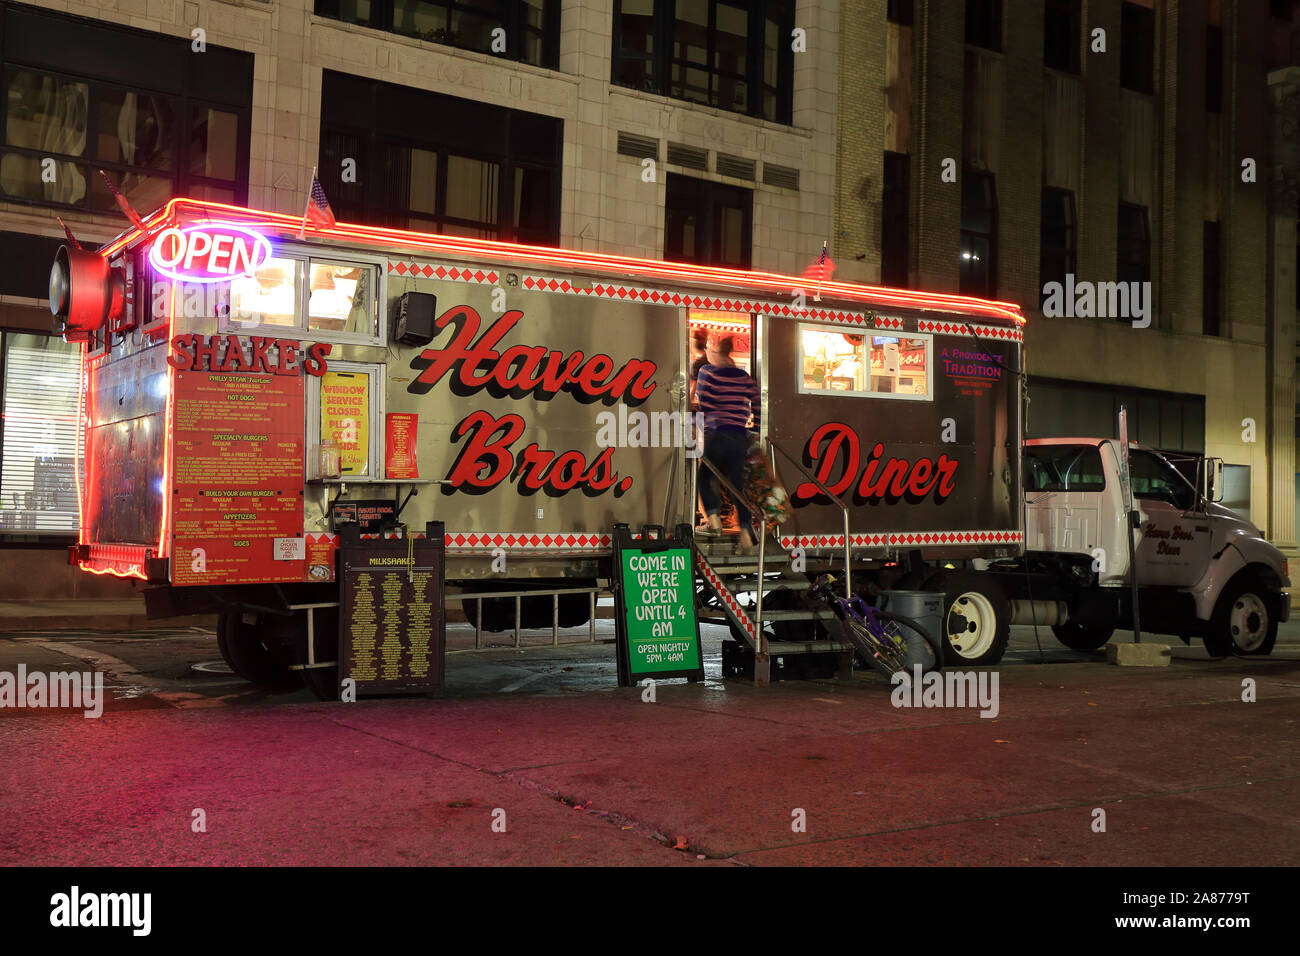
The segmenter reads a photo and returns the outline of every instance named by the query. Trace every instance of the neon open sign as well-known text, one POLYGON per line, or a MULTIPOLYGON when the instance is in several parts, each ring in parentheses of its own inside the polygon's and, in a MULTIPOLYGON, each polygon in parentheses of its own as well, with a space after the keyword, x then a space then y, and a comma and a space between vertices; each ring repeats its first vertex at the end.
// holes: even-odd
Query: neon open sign
POLYGON ((150 250, 149 261, 157 271, 172 279, 194 282, 210 282, 227 281, 238 275, 252 276, 272 255, 271 243, 263 236, 249 229, 233 225, 207 224, 182 228, 167 228, 159 234, 150 250))

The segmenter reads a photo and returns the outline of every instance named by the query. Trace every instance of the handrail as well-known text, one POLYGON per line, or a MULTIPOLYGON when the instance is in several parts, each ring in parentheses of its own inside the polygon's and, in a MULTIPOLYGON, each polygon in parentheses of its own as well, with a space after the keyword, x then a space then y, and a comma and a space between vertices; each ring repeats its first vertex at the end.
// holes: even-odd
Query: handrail
MULTIPOLYGON (((765 439, 771 450, 779 451, 812 483, 841 509, 844 519, 845 577, 845 599, 851 599, 853 593, 851 587, 851 544, 848 507, 838 496, 833 493, 791 454, 770 438, 765 439)), ((775 456, 771 455, 774 473, 776 465, 775 456)))
MULTIPOLYGON (((699 461, 710 470, 733 496, 737 504, 749 503, 751 512, 756 512, 758 508, 752 507, 754 503, 728 480, 711 461, 701 455, 699 461)), ((756 654, 767 654, 766 639, 762 625, 763 590, 761 584, 757 591, 756 616, 756 637, 757 643, 756 654)), ((765 527, 760 527, 759 537, 758 570, 760 582, 765 568, 765 549, 766 531, 765 527)))

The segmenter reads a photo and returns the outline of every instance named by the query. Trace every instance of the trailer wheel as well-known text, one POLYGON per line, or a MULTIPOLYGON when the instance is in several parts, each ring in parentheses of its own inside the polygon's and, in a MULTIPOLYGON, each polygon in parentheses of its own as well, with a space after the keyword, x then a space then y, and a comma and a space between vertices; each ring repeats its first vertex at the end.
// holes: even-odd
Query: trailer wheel
POLYGON ((1232 654, 1257 656, 1270 654, 1276 642, 1278 626, 1277 616, 1271 611, 1272 603, 1268 588, 1258 578, 1244 577, 1229 584, 1219 600, 1203 640, 1207 651, 1212 657, 1225 657, 1232 654))
POLYGON ((1114 631, 1113 627, 1080 624, 1075 622, 1068 622, 1064 624, 1051 626, 1053 633, 1062 644, 1071 649, 1081 651, 1092 651, 1103 647, 1110 639, 1114 631))
POLYGON ((969 572, 959 572, 941 579, 945 595, 944 637, 945 665, 992 665, 1001 660, 1009 642, 1010 605, 998 585, 987 575, 969 572))
POLYGON ((294 674, 289 668, 289 657, 279 643, 269 639, 270 635, 264 626, 265 620, 260 618, 253 624, 244 623, 243 611, 226 611, 219 615, 217 634, 218 647, 223 658, 236 675, 254 684, 278 686, 295 684, 294 674))

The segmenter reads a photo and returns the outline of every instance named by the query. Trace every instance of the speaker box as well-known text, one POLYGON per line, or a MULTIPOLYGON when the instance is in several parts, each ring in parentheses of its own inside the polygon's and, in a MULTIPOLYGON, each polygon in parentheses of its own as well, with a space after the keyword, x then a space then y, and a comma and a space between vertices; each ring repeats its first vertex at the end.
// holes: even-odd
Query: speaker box
POLYGON ((417 347, 429 344, 434 336, 434 320, 436 308, 436 297, 430 293, 405 292, 399 298, 393 336, 395 341, 404 345, 417 347))

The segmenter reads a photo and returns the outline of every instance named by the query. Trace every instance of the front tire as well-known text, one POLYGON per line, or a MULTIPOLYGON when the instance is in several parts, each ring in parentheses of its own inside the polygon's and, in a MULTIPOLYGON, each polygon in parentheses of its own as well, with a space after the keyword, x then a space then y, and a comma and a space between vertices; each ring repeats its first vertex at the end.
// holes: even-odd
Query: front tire
POLYGON ((1052 626, 1053 633, 1060 642, 1069 649, 1080 651, 1093 651, 1101 648, 1109 641, 1114 632, 1113 627, 1080 624, 1075 622, 1068 622, 1065 624, 1052 626))
POLYGON ((945 595, 945 612, 943 622, 943 643, 945 654, 945 666, 979 666, 996 664, 1002 659, 1009 642, 1010 606, 999 585, 988 575, 971 572, 961 572, 945 577, 942 582, 945 595))
POLYGON ((1272 610, 1274 602, 1268 588, 1258 578, 1246 578, 1231 583, 1220 597, 1210 623, 1209 630, 1203 639, 1207 652, 1214 657, 1226 657, 1230 655, 1261 656, 1270 654, 1276 642, 1278 626, 1277 616, 1272 610))

